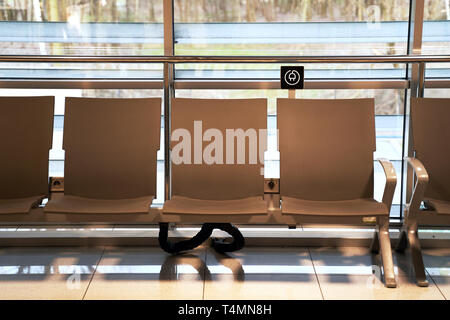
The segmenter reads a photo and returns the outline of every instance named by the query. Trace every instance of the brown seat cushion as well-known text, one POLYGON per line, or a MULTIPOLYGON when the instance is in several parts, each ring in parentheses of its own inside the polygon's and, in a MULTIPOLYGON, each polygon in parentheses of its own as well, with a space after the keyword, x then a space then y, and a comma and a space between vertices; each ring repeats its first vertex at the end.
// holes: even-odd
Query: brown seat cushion
POLYGON ((435 210, 438 214, 450 214, 450 201, 440 200, 428 198, 428 199, 425 200, 428 201, 429 206, 435 210))
POLYGON ((24 198, 6 199, 0 199, 0 214, 12 214, 25 213, 23 214, 29 213, 32 207, 40 203, 45 196, 41 195, 39 196, 33 196, 24 198))
POLYGON ((317 201, 305 200, 288 197, 282 197, 282 214, 303 215, 336 216, 367 216, 388 215, 388 210, 385 204, 379 202, 373 199, 360 199, 331 201, 317 201))
POLYGON ((228 215, 232 214, 236 215, 243 214, 266 214, 266 202, 260 197, 253 197, 231 200, 202 200, 179 196, 175 196, 170 200, 165 202, 163 210, 163 213, 172 214, 209 214, 214 215, 221 214, 228 215))
POLYGON ((45 208, 45 212, 56 213, 72 213, 101 214, 120 214, 143 213, 148 213, 151 204, 154 197, 150 196, 128 199, 93 199, 74 196, 65 195, 49 201, 45 208))

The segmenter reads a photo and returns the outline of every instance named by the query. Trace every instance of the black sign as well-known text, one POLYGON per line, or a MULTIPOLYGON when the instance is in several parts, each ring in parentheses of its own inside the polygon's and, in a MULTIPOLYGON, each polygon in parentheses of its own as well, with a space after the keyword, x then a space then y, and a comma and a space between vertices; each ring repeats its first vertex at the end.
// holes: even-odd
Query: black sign
POLYGON ((304 87, 304 67, 302 66, 281 66, 281 73, 280 77, 281 89, 303 89, 304 87))

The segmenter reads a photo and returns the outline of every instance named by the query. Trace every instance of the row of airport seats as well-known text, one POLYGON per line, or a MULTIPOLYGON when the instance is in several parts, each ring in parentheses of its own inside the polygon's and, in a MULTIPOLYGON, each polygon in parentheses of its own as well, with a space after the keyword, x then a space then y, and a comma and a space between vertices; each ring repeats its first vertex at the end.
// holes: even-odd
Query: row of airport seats
MULTIPOLYGON (((279 135, 280 167, 279 193, 266 191, 260 163, 250 160, 250 143, 244 145, 247 160, 239 163, 239 141, 233 146, 234 153, 219 156, 212 165, 194 157, 198 151, 195 122, 201 121, 201 132, 211 132, 206 140, 213 141, 214 133, 220 132, 225 138, 227 129, 256 130, 264 142, 267 125, 267 99, 172 99, 171 133, 189 132, 191 139, 172 136, 172 153, 178 143, 186 143, 186 148, 179 154, 182 158, 191 154, 192 163, 171 164, 172 187, 171 196, 160 211, 152 209, 151 204, 156 192, 156 157, 160 142, 161 98, 129 99, 66 98, 65 107, 63 148, 65 152, 64 189, 62 194, 49 192, 48 157, 52 142, 54 97, 0 97, 0 221, 29 220, 60 216, 65 218, 56 221, 91 221, 102 222, 106 221, 135 222, 149 221, 160 223, 160 244, 165 251, 176 253, 193 248, 207 239, 216 227, 227 232, 234 238, 232 242, 214 239, 213 246, 220 252, 238 250, 244 245, 244 237, 232 223, 258 223, 294 225, 312 220, 335 224, 354 219, 370 218, 377 222, 372 251, 381 253, 386 287, 396 287, 389 234, 389 214, 397 180, 394 168, 388 160, 379 160, 386 174, 386 184, 382 202, 375 201, 373 194, 375 136, 374 99, 337 99, 333 100, 277 99, 277 116, 279 135), (168 222, 204 224, 201 231, 191 239, 172 244, 168 239, 168 222), (234 164, 219 161, 228 157, 234 164), (48 204, 41 206, 44 198, 49 198, 48 204)), ((418 284, 427 286, 417 232, 422 200, 428 211, 450 216, 449 144, 450 138, 450 99, 411 99, 412 135, 415 157, 406 159, 413 169, 417 179, 397 249, 403 251, 409 244, 418 284)), ((259 146, 264 151, 264 143, 259 146)))

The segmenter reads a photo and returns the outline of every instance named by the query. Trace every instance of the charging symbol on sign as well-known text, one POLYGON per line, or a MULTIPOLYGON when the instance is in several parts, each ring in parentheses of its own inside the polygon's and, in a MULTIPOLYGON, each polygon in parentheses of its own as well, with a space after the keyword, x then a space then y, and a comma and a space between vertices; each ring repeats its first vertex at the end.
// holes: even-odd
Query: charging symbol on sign
POLYGON ((304 67, 302 66, 281 66, 280 73, 280 83, 281 89, 289 89, 287 90, 296 89, 303 89, 304 85, 304 67))
POLYGON ((293 86, 299 83, 300 79, 300 75, 298 71, 294 70, 290 70, 285 73, 285 82, 288 84, 293 86))

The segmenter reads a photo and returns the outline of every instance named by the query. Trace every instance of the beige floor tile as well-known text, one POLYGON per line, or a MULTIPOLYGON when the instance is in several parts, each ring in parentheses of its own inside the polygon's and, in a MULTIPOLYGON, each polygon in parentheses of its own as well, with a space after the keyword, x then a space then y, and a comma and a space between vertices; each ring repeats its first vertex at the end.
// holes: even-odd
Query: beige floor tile
MULTIPOLYGON (((432 278, 442 293, 448 298, 450 297, 450 249, 438 248, 433 249, 426 249, 422 250, 423 261, 427 272, 432 278)), ((407 249, 404 254, 395 253, 394 256, 395 262, 398 267, 399 275, 403 276, 407 276, 414 280, 415 275, 409 251, 407 249)))
POLYGON ((334 275, 318 274, 319 281, 325 300, 379 300, 442 300, 444 298, 436 286, 432 283, 430 277, 430 286, 425 288, 418 287, 413 279, 406 277, 397 277, 397 288, 386 288, 381 280, 377 276, 343 275, 334 275))
POLYGON ((450 268, 450 248, 446 249, 447 248, 437 248, 435 249, 426 249, 422 250, 423 252, 423 257, 424 263, 426 268, 435 268, 432 270, 440 269, 444 272, 450 268))
POLYGON ((103 249, 55 248, 9 248, 0 250, 0 299, 5 300, 12 299, 16 300, 37 299, 82 299, 96 266, 100 259, 103 249))
POLYGON ((307 249, 297 248, 254 248, 248 247, 238 252, 227 255, 220 255, 208 248, 207 261, 208 272, 206 278, 204 299, 248 299, 252 300, 263 299, 322 299, 318 284, 307 249))
POLYGON ((443 276, 433 275, 432 277, 433 283, 437 286, 439 290, 446 299, 446 300, 450 300, 450 275, 443 276))
POLYGON ((201 248, 180 256, 170 256, 158 248, 120 248, 106 250, 86 294, 85 299, 140 299, 144 300, 159 299, 202 299, 205 268, 204 262, 205 256, 205 249, 201 248))
POLYGON ((159 248, 106 248, 101 260, 103 249, 57 248, 14 248, 0 249, 0 299, 82 299, 86 292, 85 299, 296 299, 322 299, 322 295, 326 299, 441 299, 450 297, 450 249, 423 249, 424 262, 429 276, 430 287, 422 288, 416 286, 408 251, 404 254, 394 253, 398 288, 394 289, 385 288, 382 282, 379 257, 371 254, 369 248, 357 247, 333 248, 246 248, 230 255, 220 255, 211 249, 200 248, 188 254, 174 257, 165 253, 159 248))
POLYGON ((363 266, 370 265, 377 260, 374 260, 375 255, 371 254, 370 249, 365 247, 313 247, 309 249, 315 266, 329 264, 343 266, 352 266, 359 265, 363 266))
POLYGON ((441 292, 446 298, 446 299, 450 299, 450 248, 446 249, 441 248, 439 249, 427 249, 423 250, 423 257, 425 266, 428 273, 432 278, 435 283, 438 287, 441 292))
MULTIPOLYGON (((315 267, 319 270, 326 270, 326 272, 338 275, 339 274, 370 275, 374 273, 379 273, 382 268, 382 263, 380 255, 372 254, 368 247, 346 247, 334 248, 324 247, 322 248, 311 248, 311 254, 315 267)), ((394 271, 397 277, 412 277, 414 274, 410 261, 409 251, 402 254, 396 252, 392 250, 393 255, 394 271)))
POLYGON ((408 266, 409 258, 408 254, 401 255, 394 253, 394 264, 397 280, 398 288, 384 288, 380 257, 372 254, 368 248, 360 247, 344 247, 342 248, 316 248, 310 249, 313 261, 319 280, 323 295, 325 299, 435 299, 443 299, 442 295, 432 282, 428 288, 421 288, 416 285, 413 276, 411 276, 411 268, 408 266))

